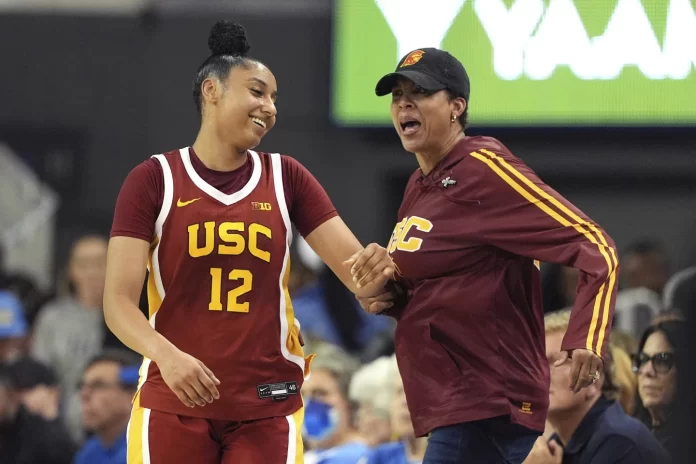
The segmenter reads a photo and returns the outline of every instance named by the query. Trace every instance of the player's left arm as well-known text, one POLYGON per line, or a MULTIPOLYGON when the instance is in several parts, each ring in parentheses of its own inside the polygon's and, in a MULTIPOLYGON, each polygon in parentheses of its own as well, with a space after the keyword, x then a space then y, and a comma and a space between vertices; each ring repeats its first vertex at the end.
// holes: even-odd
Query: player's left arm
POLYGON ((601 368, 601 357, 605 355, 610 332, 618 283, 618 259, 614 243, 604 230, 558 193, 542 182, 534 172, 518 159, 490 150, 483 149, 471 153, 472 160, 480 169, 480 193, 481 211, 478 217, 481 240, 508 251, 540 261, 557 263, 576 268, 580 271, 575 302, 571 313, 570 324, 562 345, 565 355, 573 358, 572 383, 576 390, 590 384, 589 375, 601 368))
POLYGON ((340 217, 324 189, 309 171, 297 161, 287 156, 283 156, 283 181, 286 199, 291 220, 308 244, 345 285, 357 296, 366 297, 376 296, 384 292, 385 285, 394 272, 393 264, 385 248, 373 243, 364 248, 359 241, 340 217), (350 259, 359 255, 361 256, 360 266, 364 272, 354 280, 351 270, 353 263, 350 259))

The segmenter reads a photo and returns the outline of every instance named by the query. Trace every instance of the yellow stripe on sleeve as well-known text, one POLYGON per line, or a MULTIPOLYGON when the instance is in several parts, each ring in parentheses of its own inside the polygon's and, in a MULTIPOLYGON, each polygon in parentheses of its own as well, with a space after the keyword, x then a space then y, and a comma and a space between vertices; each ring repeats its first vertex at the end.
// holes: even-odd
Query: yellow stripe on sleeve
POLYGON ((609 280, 609 287, 605 293, 606 281, 600 288, 596 296, 590 327, 586 342, 586 348, 599 354, 602 347, 607 323, 612 290, 614 285, 616 266, 616 258, 613 248, 609 246, 600 231, 592 224, 584 220, 551 195, 546 192, 499 156, 489 150, 481 149, 482 154, 478 152, 469 153, 475 158, 485 163, 502 179, 526 199, 539 208, 565 227, 571 227, 584 236, 592 243, 596 245, 607 264, 609 280), (522 182, 535 193, 576 222, 572 223, 552 209, 541 200, 533 195, 504 172, 498 164, 522 182), (597 347, 593 349, 595 332, 601 316, 600 332, 597 339, 597 347), (590 231, 594 232, 602 244, 600 244, 590 231), (611 258, 607 252, 606 248, 610 249, 611 258), (497 165, 493 160, 498 161, 497 165))
MULTIPOLYGON (((605 298, 602 320, 602 323, 598 337, 597 345, 597 349, 596 353, 600 355, 604 341, 606 328, 608 323, 610 310, 609 309, 611 302, 611 296, 614 285, 616 278, 616 273, 618 266, 615 265, 611 272, 609 279, 609 289, 605 298)), ((614 263, 617 263, 613 248, 610 248, 612 254, 614 258, 614 263)))
MULTIPOLYGON (((569 217, 580 225, 587 227, 598 237, 602 245, 597 244, 582 228, 576 227, 577 230, 590 239, 590 241, 598 246, 600 252, 607 263, 609 285, 604 300, 604 304, 601 310, 602 322, 598 336, 596 352, 600 354, 603 345, 611 300, 611 296, 614 286, 618 261, 613 248, 609 247, 602 233, 597 229, 595 225, 588 222, 580 217, 562 203, 539 187, 516 169, 505 160, 489 150, 481 149, 480 151, 496 160, 509 171, 529 187, 535 192, 555 206, 569 217), (608 247, 610 256, 605 252, 608 247)), ((594 331, 598 322, 598 314, 594 310, 590 333, 588 334, 587 349, 592 350, 594 331)), ((597 296, 602 295, 601 289, 597 296)))

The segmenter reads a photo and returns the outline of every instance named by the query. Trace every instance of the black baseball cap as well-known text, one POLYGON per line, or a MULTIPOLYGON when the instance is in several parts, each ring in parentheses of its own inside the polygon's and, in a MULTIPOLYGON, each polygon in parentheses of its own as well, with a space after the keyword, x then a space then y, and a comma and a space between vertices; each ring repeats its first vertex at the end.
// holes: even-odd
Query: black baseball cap
POLYGON ((420 48, 412 51, 402 58, 398 64, 395 71, 382 77, 377 84, 375 90, 378 97, 390 94, 399 76, 409 79, 424 89, 432 92, 447 89, 464 98, 468 104, 470 93, 470 83, 468 75, 461 62, 448 52, 435 48, 420 48))

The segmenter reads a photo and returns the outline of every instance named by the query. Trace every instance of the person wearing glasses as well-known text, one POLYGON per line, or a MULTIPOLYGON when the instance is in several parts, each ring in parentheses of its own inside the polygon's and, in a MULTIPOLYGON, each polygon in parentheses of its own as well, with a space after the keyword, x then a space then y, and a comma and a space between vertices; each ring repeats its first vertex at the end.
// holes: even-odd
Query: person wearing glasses
POLYGON ((571 313, 569 309, 545 315, 545 341, 551 380, 549 394, 548 430, 551 438, 539 437, 523 464, 669 464, 670 458, 657 439, 643 423, 625 413, 618 400, 620 396, 613 357, 619 349, 610 347, 605 358, 599 380, 576 394, 567 388, 571 367, 568 359, 559 366, 556 362, 560 346, 568 330, 571 313))
POLYGON ((634 356, 633 369, 637 374, 638 380, 638 402, 636 410, 636 416, 652 429, 656 437, 669 452, 674 456, 673 440, 675 424, 669 420, 679 404, 676 377, 679 369, 683 362, 682 356, 685 350, 686 336, 686 330, 685 323, 681 320, 666 320, 650 326, 643 334, 639 343, 638 355, 634 356))
POLYGON ((73 464, 125 464, 127 460, 127 440, 126 433, 132 407, 132 398, 136 391, 138 380, 139 357, 130 351, 115 349, 109 349, 94 357, 85 368, 79 387, 82 417, 82 422, 87 430, 92 436, 84 445, 76 457, 73 464))

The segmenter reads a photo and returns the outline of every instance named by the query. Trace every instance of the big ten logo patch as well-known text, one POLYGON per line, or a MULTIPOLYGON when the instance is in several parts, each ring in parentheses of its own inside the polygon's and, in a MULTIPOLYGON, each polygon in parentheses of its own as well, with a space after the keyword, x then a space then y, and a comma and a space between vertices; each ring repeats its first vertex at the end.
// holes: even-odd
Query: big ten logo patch
POLYGON ((272 210, 272 206, 270 203, 264 202, 251 202, 252 208, 252 210, 266 211, 270 211, 272 210))
POLYGON ((396 225, 389 242, 387 249, 390 254, 397 250, 409 252, 414 252, 420 250, 424 239, 409 236, 413 228, 420 232, 427 233, 432 230, 433 224, 429 220, 416 216, 411 216, 403 219, 396 225))

